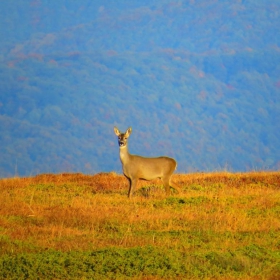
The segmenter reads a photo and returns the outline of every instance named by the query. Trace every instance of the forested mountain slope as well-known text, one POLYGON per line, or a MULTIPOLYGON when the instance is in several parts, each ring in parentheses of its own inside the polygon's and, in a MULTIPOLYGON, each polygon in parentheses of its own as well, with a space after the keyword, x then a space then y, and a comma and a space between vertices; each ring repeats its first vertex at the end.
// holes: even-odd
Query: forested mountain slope
POLYGON ((280 3, 276 1, 129 1, 55 1, 30 1, 4 2, 0 4, 0 75, 0 177, 17 175, 26 176, 44 172, 79 172, 92 173, 111 170, 120 171, 117 142, 113 130, 114 124, 124 131, 130 125, 133 129, 129 144, 131 152, 151 156, 165 154, 177 158, 179 172, 220 170, 225 168, 235 171, 258 169, 279 169, 280 163, 280 19, 280 3))

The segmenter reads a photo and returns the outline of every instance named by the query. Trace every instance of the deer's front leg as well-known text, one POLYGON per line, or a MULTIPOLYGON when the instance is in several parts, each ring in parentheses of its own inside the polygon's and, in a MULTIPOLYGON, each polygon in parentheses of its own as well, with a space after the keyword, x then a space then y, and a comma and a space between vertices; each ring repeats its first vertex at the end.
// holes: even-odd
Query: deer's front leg
POLYGON ((137 179, 133 179, 129 178, 130 185, 129 188, 128 197, 131 198, 136 188, 137 183, 137 179))

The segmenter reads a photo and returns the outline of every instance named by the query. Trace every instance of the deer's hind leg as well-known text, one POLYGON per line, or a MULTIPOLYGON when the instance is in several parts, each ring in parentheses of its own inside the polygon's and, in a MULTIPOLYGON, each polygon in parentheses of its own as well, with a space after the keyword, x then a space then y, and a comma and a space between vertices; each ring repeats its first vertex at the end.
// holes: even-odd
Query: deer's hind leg
POLYGON ((166 194, 167 195, 169 196, 170 194, 170 177, 172 176, 167 176, 169 177, 163 177, 162 179, 166 194))
POLYGON ((176 185, 173 181, 170 186, 172 186, 170 187, 177 191, 178 194, 182 193, 181 192, 180 188, 177 184, 176 185))
POLYGON ((168 195, 170 195, 170 188, 175 189, 173 190, 177 191, 177 193, 181 193, 179 186, 173 182, 172 184, 171 179, 172 174, 171 176, 162 178, 162 179, 167 196, 168 195))

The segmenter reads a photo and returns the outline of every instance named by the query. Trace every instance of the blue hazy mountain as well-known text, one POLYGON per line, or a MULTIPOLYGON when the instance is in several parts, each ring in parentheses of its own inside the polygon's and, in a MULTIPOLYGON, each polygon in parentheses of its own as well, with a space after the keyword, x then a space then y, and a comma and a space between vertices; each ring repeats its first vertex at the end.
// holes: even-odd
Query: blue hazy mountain
POLYGON ((0 11, 0 177, 33 175, 39 173, 75 172, 94 173, 102 171, 121 171, 116 137, 112 126, 117 126, 122 132, 132 125, 132 133, 129 144, 130 152, 147 156, 170 155, 178 161, 178 172, 211 171, 226 169, 233 171, 268 169, 280 169, 280 2, 275 0, 262 1, 211 1, 201 0, 179 1, 121 1, 19 0, 0 2, 0 11))

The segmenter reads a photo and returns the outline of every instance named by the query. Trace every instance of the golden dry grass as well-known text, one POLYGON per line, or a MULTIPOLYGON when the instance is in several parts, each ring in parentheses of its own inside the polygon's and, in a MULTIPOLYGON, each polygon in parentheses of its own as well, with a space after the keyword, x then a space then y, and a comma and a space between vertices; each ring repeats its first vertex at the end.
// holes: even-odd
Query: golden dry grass
POLYGON ((164 205, 165 197, 164 190, 148 182, 142 181, 138 186, 138 191, 132 201, 126 198, 127 182, 123 176, 112 173, 103 173, 92 176, 80 174, 47 174, 29 178, 17 178, 0 180, 0 226, 5 233, 14 239, 23 240, 34 238, 39 246, 52 247, 60 249, 88 247, 90 242, 95 247, 102 247, 104 242, 114 245, 125 242, 131 245, 142 245, 148 242, 144 236, 140 240, 136 237, 132 238, 131 227, 141 225, 144 230, 168 230, 193 229, 236 232, 237 231, 266 231, 280 228, 280 219, 275 215, 260 215, 257 220, 248 215, 249 209, 255 209, 259 212, 271 209, 280 203, 279 190, 279 173, 260 173, 232 174, 228 173, 196 174, 187 175, 181 174, 175 174, 173 180, 182 187, 182 192, 178 194, 174 193, 172 197, 195 200, 184 206, 184 212, 179 209, 172 209, 172 203, 164 205), (102 240, 91 237, 102 234, 104 225, 114 227, 114 223, 118 224, 118 228, 123 223, 123 239, 102 240), (66 238, 63 242, 59 241, 62 237, 66 238), (74 239, 79 235, 79 242, 74 239), (195 198, 199 198, 196 203, 195 198))

